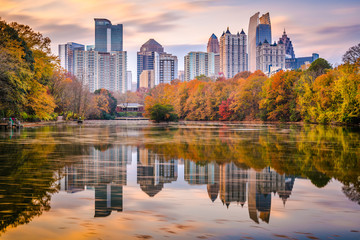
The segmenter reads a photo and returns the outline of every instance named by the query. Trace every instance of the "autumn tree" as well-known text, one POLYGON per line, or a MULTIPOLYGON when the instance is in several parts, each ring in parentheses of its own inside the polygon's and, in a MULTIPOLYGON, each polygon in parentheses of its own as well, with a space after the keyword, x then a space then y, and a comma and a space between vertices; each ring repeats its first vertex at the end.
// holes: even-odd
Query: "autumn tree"
POLYGON ((245 80, 244 78, 240 78, 238 83, 234 91, 231 96, 233 100, 230 106, 234 113, 234 118, 238 120, 242 120, 247 117, 252 120, 257 119, 259 114, 259 103, 262 98, 261 94, 263 85, 267 78, 267 76, 259 70, 248 76, 245 80))
POLYGON ((31 114, 32 118, 45 119, 49 119, 54 109, 55 105, 53 98, 49 94, 47 84, 52 74, 52 72, 56 64, 55 59, 50 53, 50 40, 42 37, 41 33, 35 33, 30 27, 14 23, 8 24, 4 21, 0 21, 0 77, 1 85, 0 110, 3 116, 22 116, 27 118, 31 114))
POLYGON ((299 110, 297 104, 297 94, 294 87, 300 77, 301 73, 293 71, 280 71, 265 81, 263 89, 263 98, 260 102, 260 108, 263 112, 264 119, 274 121, 299 121, 300 117, 299 110))
POLYGON ((95 96, 94 96, 97 108, 101 111, 101 118, 106 119, 111 119, 115 117, 116 113, 117 101, 113 96, 110 91, 109 91, 105 89, 99 89, 94 92, 95 96))

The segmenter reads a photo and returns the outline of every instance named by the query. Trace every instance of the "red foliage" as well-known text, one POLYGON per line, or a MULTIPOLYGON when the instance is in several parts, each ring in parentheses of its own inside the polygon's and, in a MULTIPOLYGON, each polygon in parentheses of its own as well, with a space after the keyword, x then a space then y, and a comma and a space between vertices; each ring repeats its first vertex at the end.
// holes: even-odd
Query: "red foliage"
POLYGON ((221 105, 219 107, 219 114, 220 114, 222 118, 219 120, 225 120, 223 121, 230 120, 234 113, 234 111, 232 110, 230 110, 230 106, 233 101, 233 99, 232 98, 228 98, 226 101, 222 101, 221 105))

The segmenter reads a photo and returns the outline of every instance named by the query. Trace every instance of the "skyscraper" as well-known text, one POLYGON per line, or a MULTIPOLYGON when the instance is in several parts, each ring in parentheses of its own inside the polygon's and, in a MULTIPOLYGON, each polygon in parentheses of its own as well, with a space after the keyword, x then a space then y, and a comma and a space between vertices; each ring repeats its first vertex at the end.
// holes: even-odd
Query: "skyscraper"
POLYGON ((156 84, 156 85, 160 83, 169 83, 176 78, 177 78, 178 70, 178 61, 177 57, 170 54, 165 53, 161 53, 159 57, 159 79, 158 77, 159 82, 154 84, 156 84))
POLYGON ((269 43, 273 42, 272 41, 271 26, 270 17, 269 13, 264 14, 259 18, 260 13, 258 12, 251 17, 249 23, 249 36, 248 40, 249 52, 249 70, 253 73, 256 69, 257 71, 256 64, 256 48, 259 44, 264 42, 265 40, 269 43))
POLYGON ((74 74, 74 52, 77 50, 84 50, 85 46, 84 45, 72 42, 68 42, 67 44, 60 44, 59 47, 59 53, 60 63, 61 67, 68 71, 70 73, 74 74))
POLYGON ((247 42, 247 36, 242 29, 241 33, 233 34, 229 31, 229 28, 227 28, 227 31, 223 33, 220 39, 220 72, 222 72, 226 78, 230 78, 234 77, 237 73, 248 70, 248 65, 247 42))
POLYGON ((156 41, 153 39, 149 39, 147 42, 142 45, 139 52, 137 52, 137 88, 141 87, 140 86, 140 74, 141 74, 143 70, 153 70, 158 71, 157 66, 156 66, 158 62, 159 53, 163 53, 164 51, 163 47, 156 41))
POLYGON ((248 45, 249 71, 254 72, 256 69, 256 34, 259 16, 259 14, 261 13, 257 12, 250 18, 248 32, 248 45))
POLYGON ((206 75, 204 76, 210 77, 214 76, 215 72, 214 55, 214 53, 210 52, 211 53, 199 52, 189 52, 184 58, 184 69, 185 81, 189 81, 194 79, 196 77, 202 75, 206 75))
POLYGON ((218 40, 215 34, 212 34, 210 38, 209 39, 207 47, 207 52, 210 53, 214 53, 214 71, 215 75, 218 75, 220 71, 220 52, 219 54, 220 49, 218 40))
POLYGON ((95 24, 95 50, 101 52, 119 51, 123 51, 123 25, 121 24, 116 25, 112 25, 110 21, 106 19, 94 18, 95 24))
POLYGON ((127 55, 126 51, 122 51, 123 37, 123 28, 121 24, 116 25, 112 25, 110 21, 106 19, 95 19, 95 48, 90 45, 86 47, 86 52, 84 45, 74 43, 70 43, 59 45, 59 55, 61 66, 70 73, 71 73, 85 85, 88 85, 90 91, 93 92, 97 89, 104 88, 110 91, 118 91, 125 93, 127 89, 126 69, 127 67, 127 55))
POLYGON ((219 43, 217 38, 215 34, 212 34, 208 41, 207 50, 207 52, 219 53, 219 43))

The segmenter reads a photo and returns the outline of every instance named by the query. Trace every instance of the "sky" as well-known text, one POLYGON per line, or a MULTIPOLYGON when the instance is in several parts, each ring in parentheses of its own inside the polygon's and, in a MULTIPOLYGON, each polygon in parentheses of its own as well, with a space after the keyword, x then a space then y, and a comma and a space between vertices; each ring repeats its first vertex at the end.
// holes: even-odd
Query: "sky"
POLYGON ((26 24, 51 39, 51 46, 54 54, 58 55, 58 44, 73 42, 89 45, 94 44, 94 18, 107 18, 114 24, 123 24, 124 30, 124 50, 128 52, 128 70, 133 71, 133 82, 136 75, 136 53, 148 39, 153 38, 164 46, 166 52, 176 55, 179 61, 179 71, 184 69, 184 56, 191 51, 206 51, 207 41, 213 32, 219 38, 228 26, 233 34, 244 29, 245 33, 248 33, 249 18, 258 11, 261 15, 269 11, 271 20, 273 41, 280 38, 285 27, 288 36, 292 40, 296 57, 309 56, 313 53, 317 53, 334 65, 341 64, 341 58, 346 50, 360 42, 360 0, 304 0, 300 1, 290 0, 254 0, 250 1, 238 0, 171 0, 60 0, 0 0, 0 17, 8 22, 15 21, 19 23, 26 24))

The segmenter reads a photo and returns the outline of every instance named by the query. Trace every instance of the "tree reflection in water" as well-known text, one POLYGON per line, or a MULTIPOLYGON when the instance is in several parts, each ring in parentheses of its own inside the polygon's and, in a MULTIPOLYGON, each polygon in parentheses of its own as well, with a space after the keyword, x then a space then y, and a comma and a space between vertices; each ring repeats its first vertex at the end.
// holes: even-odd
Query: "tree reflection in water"
POLYGON ((126 149, 130 146, 137 148, 137 184, 150 197, 154 197, 164 188, 164 184, 177 181, 179 161, 184 164, 184 180, 190 185, 206 185, 210 201, 220 200, 227 208, 233 203, 243 205, 248 204, 249 217, 257 223, 261 220, 268 223, 270 219, 271 200, 272 194, 276 193, 285 204, 291 194, 296 178, 308 178, 318 188, 324 187, 333 178, 343 183, 343 192, 351 200, 360 204, 359 196, 360 188, 359 180, 360 166, 360 135, 358 129, 338 127, 310 126, 220 125, 176 125, 169 127, 106 127, 77 129, 70 127, 61 129, 45 128, 25 131, 11 135, 11 140, 7 134, 6 139, 0 141, 0 159, 2 166, 0 170, 0 230, 4 231, 9 227, 30 222, 33 218, 50 209, 51 195, 59 191, 59 179, 66 179, 65 190, 70 193, 84 190, 86 186, 93 186, 95 190, 95 217, 109 216, 113 210, 122 211, 123 187, 126 183, 126 166, 131 160, 131 156, 126 149))

